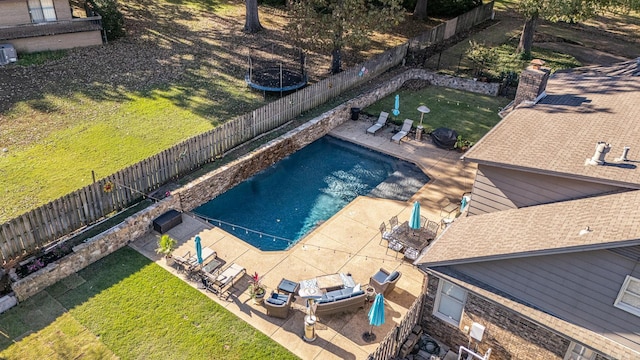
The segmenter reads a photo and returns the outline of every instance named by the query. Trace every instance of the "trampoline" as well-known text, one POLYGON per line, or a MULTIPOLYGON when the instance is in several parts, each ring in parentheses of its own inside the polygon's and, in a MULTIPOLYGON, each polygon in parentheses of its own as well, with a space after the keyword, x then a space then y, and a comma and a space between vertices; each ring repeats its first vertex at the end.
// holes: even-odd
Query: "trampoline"
POLYGON ((297 90, 307 85, 306 60, 304 53, 300 50, 295 50, 298 54, 287 54, 276 56, 273 48, 269 56, 260 56, 260 51, 255 51, 257 54, 250 54, 248 58, 248 70, 245 76, 245 81, 251 88, 266 92, 285 92, 297 90))

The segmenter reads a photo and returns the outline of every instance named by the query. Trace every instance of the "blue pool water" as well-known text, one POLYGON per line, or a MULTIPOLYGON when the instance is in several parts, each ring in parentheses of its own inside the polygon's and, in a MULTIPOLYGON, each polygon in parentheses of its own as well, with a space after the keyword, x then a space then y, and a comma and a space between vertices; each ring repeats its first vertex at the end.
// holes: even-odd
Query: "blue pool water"
POLYGON ((258 248, 267 251, 286 250, 322 222, 327 220, 358 196, 363 195, 401 200, 407 200, 430 179, 414 165, 397 159, 329 136, 325 136, 199 207, 193 212, 207 218, 215 225, 258 248))

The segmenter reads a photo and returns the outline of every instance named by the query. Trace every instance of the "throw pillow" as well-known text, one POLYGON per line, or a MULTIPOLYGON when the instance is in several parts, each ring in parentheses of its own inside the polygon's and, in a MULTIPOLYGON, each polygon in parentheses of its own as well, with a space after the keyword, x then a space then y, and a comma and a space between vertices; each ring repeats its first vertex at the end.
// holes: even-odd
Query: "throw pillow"
POLYGON ((361 284, 357 284, 353 289, 353 293, 355 293, 361 291, 361 284))
POLYGON ((396 271, 394 271, 386 278, 385 282, 393 282, 399 275, 400 274, 396 271))

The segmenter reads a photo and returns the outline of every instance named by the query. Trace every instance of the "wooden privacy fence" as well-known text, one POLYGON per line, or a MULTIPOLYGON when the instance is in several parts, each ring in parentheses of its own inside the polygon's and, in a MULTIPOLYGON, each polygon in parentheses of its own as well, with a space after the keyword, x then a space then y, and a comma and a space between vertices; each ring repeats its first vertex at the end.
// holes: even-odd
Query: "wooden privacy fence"
POLYGON ((369 355, 368 360, 388 360, 396 357, 400 348, 411 332, 414 326, 419 323, 421 319, 424 302, 427 295, 426 293, 421 293, 402 320, 380 343, 377 349, 373 353, 369 355))
POLYGON ((458 33, 466 31, 483 22, 492 18, 494 2, 492 2, 479 6, 453 19, 447 21, 409 40, 409 50, 413 51, 425 48, 443 41, 458 33))
POLYGON ((490 18, 493 10, 493 2, 476 8, 396 47, 376 56, 364 63, 332 76, 246 114, 237 117, 205 133, 195 136, 159 153, 73 192, 0 225, 0 259, 2 263, 32 253, 37 249, 93 223, 111 213, 121 210, 171 180, 189 173, 221 156, 231 149, 280 126, 304 112, 326 102, 347 90, 376 77, 390 68, 401 63, 410 47, 419 48, 441 41, 458 32, 467 30, 481 22, 490 18))
POLYGON ((403 44, 376 56, 364 63, 338 74, 332 76, 246 114, 237 117, 205 133, 195 136, 159 153, 53 201, 30 211, 5 223, 0 226, 0 259, 4 263, 22 256, 93 223, 111 213, 125 208, 143 196, 171 180, 187 174, 216 159, 231 149, 280 126, 304 112, 320 105, 349 89, 366 82, 400 63, 405 57, 408 44, 403 44), (366 74, 360 71, 363 67, 367 69, 366 74))

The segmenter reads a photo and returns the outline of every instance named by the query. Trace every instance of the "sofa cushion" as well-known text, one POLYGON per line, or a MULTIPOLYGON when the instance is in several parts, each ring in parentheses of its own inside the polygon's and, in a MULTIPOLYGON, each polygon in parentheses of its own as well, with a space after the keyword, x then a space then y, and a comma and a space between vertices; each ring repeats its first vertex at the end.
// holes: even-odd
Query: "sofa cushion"
POLYGON ((377 273, 372 276, 373 280, 374 280, 379 283, 384 283, 386 279, 388 276, 388 274, 382 271, 378 271, 377 273))
POLYGON ((399 274, 397 271, 393 271, 393 272, 389 274, 389 276, 383 281, 386 282, 392 282, 398 278, 399 274))
POLYGON ((332 297, 330 298, 324 297, 322 298, 317 300, 316 302, 319 304, 329 303, 334 301, 334 298, 332 297))
POLYGON ((285 301, 278 299, 274 298, 270 298, 266 300, 269 303, 275 305, 284 305, 285 303, 285 301))
POLYGON ((339 290, 336 290, 329 292, 326 293, 326 297, 330 298, 335 297, 342 295, 343 295, 342 289, 337 289, 339 290))
POLYGON ((338 301, 349 298, 352 295, 350 294, 342 294, 344 295, 340 295, 335 297, 335 301, 338 301))

